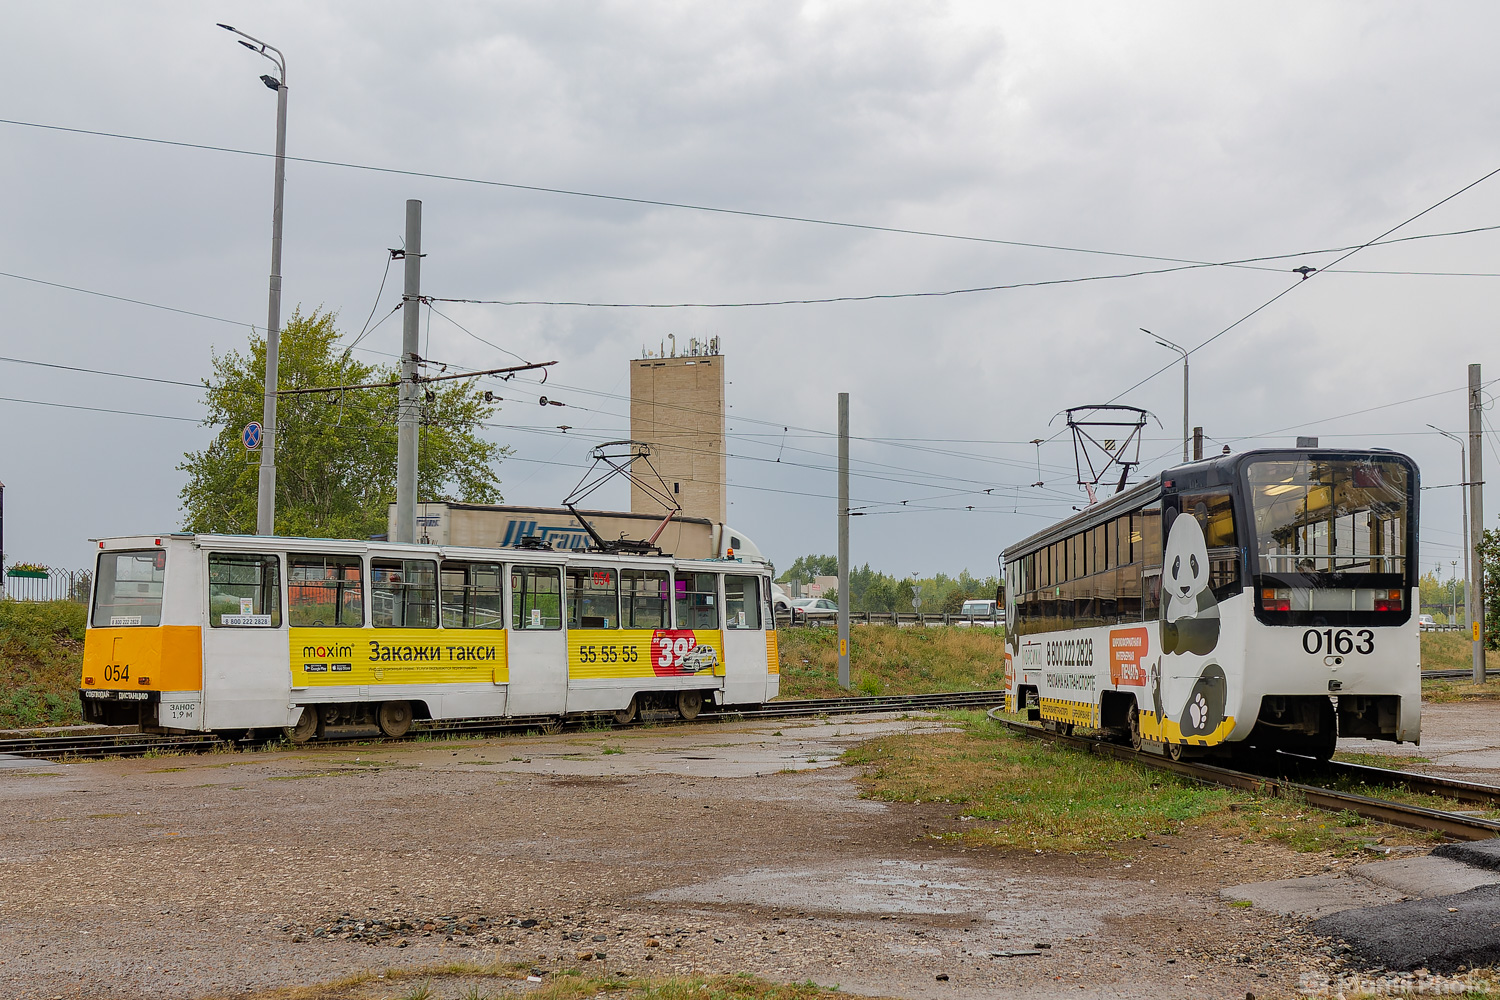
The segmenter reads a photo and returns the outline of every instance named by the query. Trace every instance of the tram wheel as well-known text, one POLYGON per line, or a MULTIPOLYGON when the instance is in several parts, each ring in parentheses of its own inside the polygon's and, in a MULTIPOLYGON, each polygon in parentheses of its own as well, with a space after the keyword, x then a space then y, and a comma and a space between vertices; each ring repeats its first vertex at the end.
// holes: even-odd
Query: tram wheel
POLYGON ((677 710, 680 716, 686 721, 692 721, 699 715, 703 702, 703 695, 701 691, 680 691, 677 698, 677 710))
POLYGON ((1132 702, 1127 712, 1127 726, 1129 743, 1134 750, 1141 751, 1143 744, 1140 723, 1140 715, 1138 707, 1132 702))
POLYGON ((310 705, 304 707, 294 726, 284 728, 287 740, 294 744, 304 744, 313 739, 318 733, 320 720, 318 707, 310 705))
POLYGON ((391 738, 398 738, 407 734, 411 727, 413 717, 410 704, 404 700, 381 703, 378 712, 378 725, 384 735, 391 738))
POLYGON ((1169 742, 1165 744, 1166 757, 1174 761, 1182 761, 1185 755, 1185 749, 1184 744, 1180 743, 1169 742))
POLYGON ((627 706, 615 712, 613 717, 616 724, 622 726, 627 725, 635 720, 638 711, 637 696, 633 695, 627 706))

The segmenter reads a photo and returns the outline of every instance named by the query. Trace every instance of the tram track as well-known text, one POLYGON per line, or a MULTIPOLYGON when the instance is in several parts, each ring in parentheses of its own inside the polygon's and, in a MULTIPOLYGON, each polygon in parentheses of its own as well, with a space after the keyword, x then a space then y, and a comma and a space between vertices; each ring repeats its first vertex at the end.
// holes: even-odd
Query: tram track
MULTIPOLYGON (((986 714, 992 721, 1022 735, 1169 772, 1200 782, 1276 796, 1298 798, 1317 808, 1333 811, 1350 811, 1364 817, 1404 827, 1439 832, 1456 840, 1482 840, 1500 836, 1500 820, 1387 800, 1292 780, 1286 777, 1237 770, 1199 761, 1170 759, 1097 739, 1051 732, 1035 726, 996 717, 994 708, 986 714)), ((1371 784, 1402 787, 1410 791, 1441 796, 1493 808, 1500 806, 1500 788, 1407 772, 1334 761, 1324 762, 1280 753, 1267 761, 1304 774, 1315 773, 1371 784)))
MULTIPOLYGON (((871 696, 798 699, 704 711, 694 722, 714 722, 921 710, 985 709, 1003 700, 1004 691, 972 691, 915 695, 871 696)), ((133 731, 102 734, 91 733, 0 739, 0 755, 31 758, 97 758, 143 756, 151 753, 198 752, 234 747, 244 742, 212 734, 156 735, 133 731)), ((519 730, 554 730, 581 727, 594 717, 571 720, 560 726, 556 715, 418 722, 407 738, 474 735, 519 730)), ((386 738, 375 734, 321 739, 309 746, 357 743, 386 738)), ((673 722, 668 719, 648 719, 652 722, 673 722)))

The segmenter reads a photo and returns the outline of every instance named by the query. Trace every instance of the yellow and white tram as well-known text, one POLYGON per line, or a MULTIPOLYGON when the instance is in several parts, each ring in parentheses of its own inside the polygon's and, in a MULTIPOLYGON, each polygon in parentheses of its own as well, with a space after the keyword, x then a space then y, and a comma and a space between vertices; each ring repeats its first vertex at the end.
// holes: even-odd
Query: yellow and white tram
POLYGON ((1102 502, 1007 549, 1007 708, 1024 708, 1053 727, 1092 726, 1139 746, 1176 757, 1221 748, 1279 749, 1328 758, 1339 736, 1418 743, 1420 734, 1420 651, 1416 601, 1418 470, 1409 458, 1392 452, 1300 449, 1227 455, 1164 471, 1158 477, 1102 502))
POLYGON ((101 540, 80 685, 85 720, 157 731, 241 732, 284 728, 297 743, 324 735, 380 731, 393 737, 406 733, 414 719, 547 717, 609 712, 625 723, 647 708, 668 708, 693 719, 703 705, 759 704, 778 695, 779 673, 768 567, 730 559, 698 560, 529 548, 491 549, 274 537, 177 534, 101 540))

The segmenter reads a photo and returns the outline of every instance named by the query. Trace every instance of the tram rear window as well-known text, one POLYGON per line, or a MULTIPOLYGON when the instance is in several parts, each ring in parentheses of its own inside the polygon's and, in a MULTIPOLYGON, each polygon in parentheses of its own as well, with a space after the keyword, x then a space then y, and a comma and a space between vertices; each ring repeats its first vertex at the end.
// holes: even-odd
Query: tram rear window
POLYGON ((157 626, 161 624, 166 553, 163 549, 100 553, 94 595, 93 622, 94 627, 157 626))
POLYGON ((361 627, 363 623, 363 578, 361 561, 358 557, 292 553, 288 555, 288 622, 293 627, 361 627))
POLYGON ((1246 472, 1260 573, 1279 575, 1368 574, 1385 575, 1406 573, 1409 473, 1406 464, 1390 459, 1335 459, 1310 456, 1252 463, 1246 472))

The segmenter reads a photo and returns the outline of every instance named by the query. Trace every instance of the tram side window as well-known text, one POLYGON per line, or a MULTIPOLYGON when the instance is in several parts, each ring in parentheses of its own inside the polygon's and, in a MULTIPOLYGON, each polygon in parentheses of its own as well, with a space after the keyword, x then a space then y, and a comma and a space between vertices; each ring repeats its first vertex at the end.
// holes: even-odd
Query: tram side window
POLYGON ((675 582, 676 610, 676 626, 680 629, 718 629, 717 574, 684 572, 678 575, 675 582))
POLYGON ((1138 544, 1142 546, 1142 585, 1143 617, 1148 620, 1157 618, 1159 614, 1162 573, 1163 546, 1161 526, 1162 512, 1159 504, 1153 504, 1132 517, 1132 534, 1133 542, 1139 534, 1138 544), (1139 521, 1139 532, 1135 530, 1139 521))
POLYGON ((619 627, 619 614, 616 569, 610 568, 567 567, 568 628, 607 629, 619 627))
POLYGON ((488 629, 501 629, 505 628, 502 588, 503 575, 500 564, 444 561, 440 568, 442 622, 443 628, 488 629))
POLYGON ((668 572, 661 570, 622 569, 621 574, 621 606, 622 626, 626 628, 643 629, 669 629, 668 604, 670 589, 668 572))
POLYGON ((293 627, 361 627, 363 623, 362 563, 358 557, 292 553, 288 555, 288 623, 293 627))
POLYGON ((208 557, 210 627, 260 627, 279 628, 281 624, 280 562, 276 555, 239 553, 210 553, 208 557))
POLYGON ((725 611, 726 627, 730 629, 758 630, 761 626, 760 621, 759 578, 754 576, 725 575, 725 611))
POLYGON ((436 564, 427 560, 405 559, 371 559, 372 624, 376 627, 411 628, 437 628, 437 587, 436 564))
POLYGON ((518 630, 560 630, 562 625, 561 573, 556 567, 513 565, 511 569, 512 628, 518 630))
POLYGON ((1240 590, 1240 564, 1233 511, 1233 500, 1228 492, 1184 494, 1180 497, 1182 513, 1193 515, 1201 527, 1209 557, 1209 584, 1216 598, 1222 600, 1240 590))
POLYGON ((161 623, 166 552, 161 549, 139 551, 105 552, 99 555, 94 592, 93 623, 95 627, 145 626, 156 627, 161 623))

